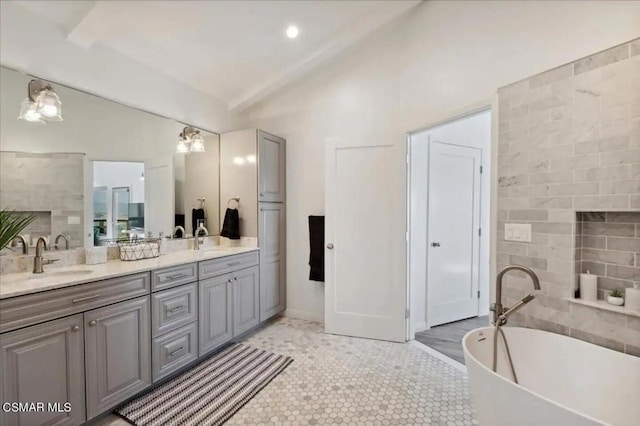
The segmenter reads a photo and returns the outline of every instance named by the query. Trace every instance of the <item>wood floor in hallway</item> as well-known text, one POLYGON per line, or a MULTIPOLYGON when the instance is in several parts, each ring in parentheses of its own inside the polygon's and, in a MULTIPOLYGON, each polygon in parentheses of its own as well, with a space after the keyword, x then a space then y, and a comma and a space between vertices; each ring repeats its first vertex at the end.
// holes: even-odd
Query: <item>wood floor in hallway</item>
POLYGON ((464 364, 464 358, 462 346, 462 339, 467 332, 477 328, 489 325, 490 321, 488 316, 476 317, 433 327, 431 329, 416 333, 415 340, 463 364, 464 364))

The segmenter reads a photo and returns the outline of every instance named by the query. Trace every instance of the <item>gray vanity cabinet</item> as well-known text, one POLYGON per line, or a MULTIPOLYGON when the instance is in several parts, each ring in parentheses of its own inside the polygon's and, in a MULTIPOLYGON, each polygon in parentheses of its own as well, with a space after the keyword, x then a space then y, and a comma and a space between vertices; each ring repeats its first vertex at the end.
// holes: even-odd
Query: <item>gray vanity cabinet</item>
POLYGON ((233 275, 227 274, 199 281, 199 357, 217 348, 233 338, 233 275))
POLYGON ((279 137, 260 130, 257 131, 258 145, 258 202, 285 202, 285 139, 279 137))
POLYGON ((24 425, 78 425, 85 421, 85 391, 83 318, 82 313, 7 333, 0 335, 0 356, 2 376, 0 391, 0 400, 1 404, 16 402, 45 402, 44 412, 16 413, 0 410, 0 422, 3 426, 24 425), (66 413, 64 404, 70 402, 70 411, 66 413), (47 403, 58 403, 56 407, 49 407, 47 403))
POLYGON ((234 317, 233 324, 233 337, 238 336, 259 324, 260 320, 259 315, 259 294, 260 290, 259 281, 259 270, 257 266, 237 271, 233 273, 233 313, 234 317))
POLYGON ((84 313, 85 333, 86 382, 87 402, 87 418, 90 419, 102 413, 144 389, 151 384, 151 355, 150 346, 151 342, 150 327, 150 296, 145 296, 90 311, 84 313))
POLYGON ((285 264, 286 260, 285 249, 285 240, 286 236, 285 229, 285 205, 281 203, 260 203, 259 220, 260 268, 260 318, 261 322, 283 311, 286 306, 286 275, 285 264))

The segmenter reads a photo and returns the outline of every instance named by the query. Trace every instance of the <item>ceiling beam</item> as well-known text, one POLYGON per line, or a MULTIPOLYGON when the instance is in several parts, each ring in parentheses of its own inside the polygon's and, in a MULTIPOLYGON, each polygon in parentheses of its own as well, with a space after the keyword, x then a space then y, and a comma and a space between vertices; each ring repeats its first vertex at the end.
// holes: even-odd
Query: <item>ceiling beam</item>
POLYGON ((97 1, 89 11, 77 22, 66 27, 68 31, 67 40, 77 45, 85 48, 89 48, 96 43, 102 40, 107 36, 122 10, 121 7, 127 7, 119 2, 97 1))
POLYGON ((368 35, 372 33, 384 25, 418 5, 422 0, 411 0, 413 1, 389 2, 383 3, 385 7, 377 8, 357 21, 351 23, 334 37, 326 44, 272 78, 250 88, 240 95, 229 102, 229 111, 240 112, 247 109, 290 84, 320 65, 327 62, 368 35))

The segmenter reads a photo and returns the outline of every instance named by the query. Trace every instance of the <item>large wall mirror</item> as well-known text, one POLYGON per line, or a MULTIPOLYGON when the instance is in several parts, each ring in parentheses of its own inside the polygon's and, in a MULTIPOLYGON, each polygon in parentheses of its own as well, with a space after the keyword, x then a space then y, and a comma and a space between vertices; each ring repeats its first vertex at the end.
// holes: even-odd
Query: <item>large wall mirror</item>
MULTIPOLYGON (((22 101, 26 98, 29 83, 34 77, 5 68, 0 68, 0 208, 33 214, 35 219, 24 232, 29 247, 41 236, 49 239, 51 248, 60 249, 86 247, 119 239, 167 236, 190 237, 198 224, 204 224, 210 235, 219 235, 219 134, 192 128, 184 124, 51 82, 62 103, 62 121, 30 122, 18 119, 22 101), (195 130, 199 131, 204 152, 176 153, 179 137, 193 135, 195 130)), ((22 253, 18 246, 2 254, 22 253)))

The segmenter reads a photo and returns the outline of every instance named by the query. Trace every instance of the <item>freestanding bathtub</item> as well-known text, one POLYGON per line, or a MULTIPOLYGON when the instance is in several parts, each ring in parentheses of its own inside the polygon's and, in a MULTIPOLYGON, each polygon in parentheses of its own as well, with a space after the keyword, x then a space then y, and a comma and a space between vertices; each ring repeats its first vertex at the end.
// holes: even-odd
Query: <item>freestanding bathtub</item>
POLYGON ((640 358, 624 354, 562 335, 527 328, 503 327, 508 342, 519 384, 513 383, 502 339, 498 340, 498 364, 497 373, 492 372, 493 326, 472 330, 463 339, 464 354, 470 380, 472 394, 480 426, 576 426, 599 425, 640 426, 640 358))

